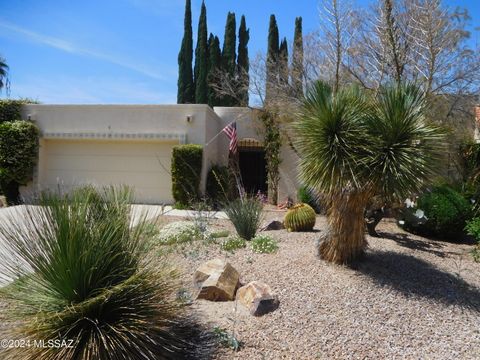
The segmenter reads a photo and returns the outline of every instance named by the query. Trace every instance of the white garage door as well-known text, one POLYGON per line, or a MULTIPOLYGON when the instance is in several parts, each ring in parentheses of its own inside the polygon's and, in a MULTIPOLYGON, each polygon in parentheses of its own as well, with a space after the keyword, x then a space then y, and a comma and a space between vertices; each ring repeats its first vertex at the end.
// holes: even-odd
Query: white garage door
POLYGON ((41 151, 41 164, 38 175, 39 185, 43 188, 53 189, 59 186, 66 190, 86 184, 92 184, 97 186, 108 185, 127 185, 133 188, 136 202, 153 204, 172 203, 170 170, 172 147, 178 142, 158 142, 102 141, 46 140, 41 151))

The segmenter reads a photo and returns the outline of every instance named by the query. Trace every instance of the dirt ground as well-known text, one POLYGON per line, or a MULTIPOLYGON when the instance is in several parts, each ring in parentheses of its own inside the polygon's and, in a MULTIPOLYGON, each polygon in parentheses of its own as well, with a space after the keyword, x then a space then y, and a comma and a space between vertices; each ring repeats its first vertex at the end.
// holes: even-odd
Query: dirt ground
MULTIPOLYGON (((378 227, 380 238, 368 237, 369 247, 366 258, 353 267, 332 265, 316 258, 314 242, 325 227, 325 217, 318 216, 314 232, 290 233, 284 230, 264 232, 279 241, 279 250, 273 254, 255 254, 249 246, 232 254, 222 251, 218 244, 189 246, 168 256, 183 270, 183 284, 185 291, 193 296, 192 277, 196 268, 205 261, 215 258, 225 258, 240 272, 242 283, 258 280, 268 283, 280 299, 280 307, 274 312, 261 317, 252 317, 242 305, 232 302, 193 301, 191 309, 197 313, 207 328, 218 326, 233 334, 243 345, 238 353, 224 347, 215 355, 216 359, 426 359, 480 359, 480 263, 475 263, 469 253, 474 246, 427 239, 404 232, 391 220, 383 220, 378 227)), ((235 232, 227 220, 212 220, 212 228, 235 232)), ((284 212, 268 212, 266 220, 282 220, 284 212)), ((164 217, 160 221, 169 222, 179 219, 164 217)))

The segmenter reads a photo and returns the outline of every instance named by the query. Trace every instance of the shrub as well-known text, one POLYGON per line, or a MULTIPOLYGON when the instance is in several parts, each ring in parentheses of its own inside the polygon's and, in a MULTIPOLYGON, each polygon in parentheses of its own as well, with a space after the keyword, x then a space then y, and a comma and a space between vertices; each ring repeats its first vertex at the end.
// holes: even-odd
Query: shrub
POLYGON ((224 166, 217 165, 213 165, 209 171, 207 175, 206 188, 206 193, 210 200, 215 204, 217 204, 227 199, 230 192, 230 173, 228 167, 224 166))
POLYGON ((222 250, 226 251, 233 252, 238 249, 247 247, 246 246, 246 241, 243 239, 239 237, 228 237, 228 238, 224 240, 221 244, 221 246, 222 250))
POLYGON ((25 121, 12 121, 10 122, 4 122, 0 124, 0 183, 9 203, 12 204, 19 202, 18 186, 25 184, 33 177, 33 169, 37 159, 38 153, 38 139, 39 133, 38 129, 33 123, 25 121))
POLYGON ((179 221, 170 223, 161 228, 156 238, 160 244, 165 245, 179 244, 187 242, 193 241, 201 237, 201 232, 194 222, 188 221, 179 221))
POLYGON ((29 103, 37 103, 29 99, 20 99, 14 100, 6 99, 2 99, 0 102, 0 123, 10 121, 21 120, 21 109, 22 105, 29 103))
POLYGON ((220 230, 211 233, 211 237, 215 239, 228 237, 230 234, 231 233, 227 230, 220 230))
POLYGON ((314 209, 316 213, 320 213, 321 210, 316 196, 312 190, 305 186, 302 186, 298 189, 297 194, 297 198, 300 203, 303 203, 307 204, 314 209))
POLYGON ((316 221, 316 216, 315 212, 312 207, 307 204, 299 203, 290 208, 287 212, 285 216, 284 222, 285 228, 289 231, 312 231, 316 221))
POLYGON ((467 222, 465 229, 468 235, 471 235, 480 245, 480 217, 477 217, 467 222))
POLYGON ((0 329, 0 338, 54 341, 73 340, 72 347, 52 348, 29 347, 8 349, 2 353, 2 359, 82 360, 183 358, 187 353, 193 352, 190 338, 196 330, 186 322, 182 304, 173 298, 178 288, 177 273, 164 262, 157 262, 146 253, 147 231, 145 218, 141 219, 135 227, 130 227, 131 201, 132 197, 128 190, 110 188, 99 193, 84 191, 81 197, 75 194, 66 196, 51 194, 42 194, 38 207, 29 207, 24 218, 14 214, 8 221, 0 223, 0 233, 6 241, 5 248, 0 255, 2 263, 0 278, 14 281, 0 290, 1 302, 7 305, 4 312, 5 322, 0 329), (26 227, 36 231, 25 231, 26 227))
POLYGON ((225 211, 228 217, 233 224, 239 236, 246 240, 251 240, 256 234, 262 220, 262 215, 263 207, 262 203, 255 198, 244 197, 244 198, 235 199, 227 204, 225 211))
POLYGON ((239 351, 242 346, 243 345, 241 341, 239 341, 233 333, 231 334, 225 329, 215 326, 213 330, 213 332, 217 339, 219 343, 223 346, 227 348, 231 348, 234 351, 239 351))
POLYGON ((421 221, 418 223, 412 221, 409 217, 405 217, 405 229, 424 235, 437 236, 443 238, 452 238, 464 234, 465 223, 471 215, 471 207, 468 201, 462 195, 446 185, 441 185, 432 187, 431 191, 423 193, 418 199, 417 205, 410 210, 411 212, 424 214, 425 221, 421 221))
POLYGON ((278 249, 278 245, 276 241, 274 239, 269 236, 265 235, 258 235, 251 241, 252 250, 257 253, 273 253, 277 251, 278 249))
POLYGON ((194 202, 198 201, 199 195, 200 175, 201 177, 203 149, 201 145, 187 144, 173 147, 171 168, 172 184, 172 192, 177 208, 186 208, 194 202))

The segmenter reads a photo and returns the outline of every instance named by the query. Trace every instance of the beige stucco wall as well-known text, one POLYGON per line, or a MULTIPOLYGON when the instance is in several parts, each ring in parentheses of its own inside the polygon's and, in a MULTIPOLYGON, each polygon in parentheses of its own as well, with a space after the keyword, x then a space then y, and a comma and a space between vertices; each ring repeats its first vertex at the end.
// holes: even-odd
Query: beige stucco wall
MULTIPOLYGON (((29 186, 22 188, 22 194, 29 194, 37 189, 39 174, 41 178, 45 162, 44 146, 45 142, 52 138, 61 139, 71 139, 79 140, 77 136, 86 136, 85 141, 91 141, 93 137, 98 136, 98 140, 129 141, 151 141, 148 137, 149 134, 165 134, 164 139, 160 138, 155 141, 162 141, 171 142, 170 135, 181 142, 204 145, 220 125, 220 120, 210 107, 204 105, 72 105, 28 104, 22 107, 22 117, 34 121, 40 129, 41 135, 39 158, 38 165, 34 175, 34 181, 29 186)), ((201 190, 204 191, 207 171, 211 162, 215 160, 217 153, 216 143, 205 150, 201 182, 201 190)))

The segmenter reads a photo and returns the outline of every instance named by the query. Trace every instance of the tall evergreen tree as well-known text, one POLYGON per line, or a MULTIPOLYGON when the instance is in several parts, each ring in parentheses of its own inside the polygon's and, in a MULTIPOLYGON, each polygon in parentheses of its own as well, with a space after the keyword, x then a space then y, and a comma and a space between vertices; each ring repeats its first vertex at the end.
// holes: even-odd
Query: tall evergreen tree
POLYGON ((303 61, 304 57, 303 50, 302 17, 297 17, 295 20, 295 27, 293 48, 292 61, 292 87, 294 90, 294 95, 298 97, 303 95, 303 76, 304 68, 303 61))
MULTIPOLYGON (((235 13, 231 13, 229 12, 227 16, 222 54, 222 66, 224 73, 230 80, 234 82, 236 70, 236 24, 235 13)), ((222 97, 222 106, 234 106, 236 102, 233 97, 228 95, 222 97)))
POLYGON ((284 86, 288 85, 289 79, 289 75, 288 52, 288 46, 287 39, 285 38, 281 41, 279 49, 278 65, 279 73, 279 81, 280 85, 284 86))
POLYGON ((218 74, 221 70, 222 56, 220 46, 220 42, 218 37, 210 33, 208 44, 209 57, 208 66, 208 101, 208 105, 212 107, 221 105, 219 97, 216 93, 211 84, 218 80, 218 74))
POLYGON ((244 15, 242 15, 239 30, 239 38, 238 53, 237 64, 238 72, 239 92, 239 96, 238 106, 248 106, 249 100, 249 94, 248 90, 249 86, 249 58, 248 53, 249 31, 246 26, 246 21, 244 15))
POLYGON ((279 45, 279 35, 278 28, 276 20, 275 15, 271 14, 270 19, 268 36, 268 40, 267 61, 266 68, 267 72, 266 77, 266 94, 265 99, 267 102, 272 98, 274 89, 274 84, 278 83, 278 67, 279 45))
POLYGON ((180 51, 178 57, 179 73, 177 87, 177 103, 181 104, 186 103, 194 103, 195 92, 192 68, 193 47, 192 32, 191 2, 191 0, 186 0, 184 23, 184 35, 180 51))
POLYGON ((195 82, 195 103, 200 104, 207 104, 208 100, 207 78, 208 66, 208 58, 207 39, 208 35, 207 30, 207 22, 206 7, 204 2, 202 2, 201 10, 198 27, 197 42, 195 53, 195 64, 194 68, 195 82))

